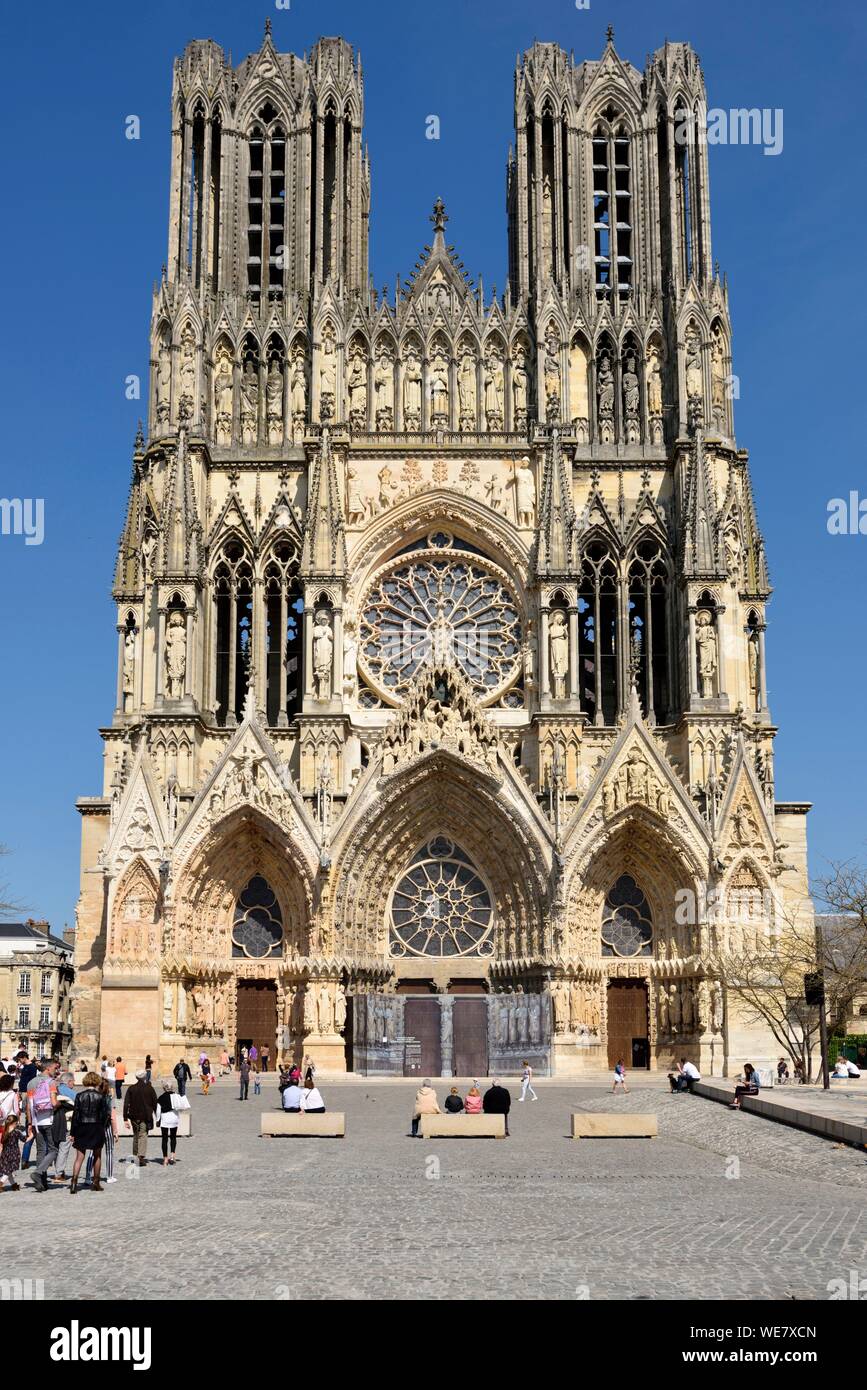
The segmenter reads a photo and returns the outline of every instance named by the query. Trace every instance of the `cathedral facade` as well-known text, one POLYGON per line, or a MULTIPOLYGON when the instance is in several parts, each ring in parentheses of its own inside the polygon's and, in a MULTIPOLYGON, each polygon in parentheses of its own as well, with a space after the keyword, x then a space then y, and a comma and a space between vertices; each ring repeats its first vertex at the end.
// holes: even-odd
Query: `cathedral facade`
POLYGON ((434 202, 429 239, 408 276, 379 291, 369 278, 370 161, 362 142, 362 64, 343 39, 322 39, 304 58, 277 52, 268 31, 260 51, 234 67, 213 41, 193 41, 174 66, 168 258, 154 295, 147 428, 139 430, 115 574, 117 683, 100 796, 79 799, 84 844, 76 942, 76 1050, 156 1057, 158 1064, 255 1041, 275 1055, 314 1056, 324 1072, 466 1075, 516 1068, 526 1056, 542 1071, 571 1074, 613 1064, 655 1068, 686 1052, 714 1075, 772 1056, 772 1038, 744 1016, 715 963, 727 943, 778 940, 789 912, 811 912, 806 889, 806 805, 777 802, 764 656, 769 576, 744 451, 736 442, 728 291, 712 261, 703 74, 689 45, 667 42, 640 71, 619 57, 610 38, 600 59, 577 63, 553 43, 534 43, 515 71, 515 143, 507 161, 508 281, 501 295, 470 279, 448 238, 445 206, 434 202))

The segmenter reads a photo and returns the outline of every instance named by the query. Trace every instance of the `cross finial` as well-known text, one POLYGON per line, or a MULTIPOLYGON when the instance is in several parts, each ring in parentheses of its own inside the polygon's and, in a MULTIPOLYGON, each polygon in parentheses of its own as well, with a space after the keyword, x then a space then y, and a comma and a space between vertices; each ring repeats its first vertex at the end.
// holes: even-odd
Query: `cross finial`
POLYGON ((266 17, 265 22, 265 30, 264 30, 266 38, 271 37, 272 29, 272 22, 270 17, 266 17))
POLYGON ((614 35, 614 28, 610 23, 607 27, 606 34, 607 41, 609 45, 613 45, 614 35))
POLYGON ((433 224, 435 233, 443 233, 445 229, 445 223, 449 220, 445 210, 445 206, 441 198, 438 197, 434 204, 432 213, 429 219, 433 224))

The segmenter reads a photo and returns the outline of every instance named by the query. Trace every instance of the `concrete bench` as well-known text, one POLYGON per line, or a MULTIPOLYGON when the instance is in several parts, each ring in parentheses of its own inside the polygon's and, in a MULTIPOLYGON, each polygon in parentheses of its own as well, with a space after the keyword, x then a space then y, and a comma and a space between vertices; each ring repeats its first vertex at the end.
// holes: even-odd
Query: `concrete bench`
POLYGON ((505 1116, 501 1114, 489 1114, 469 1115, 460 1113, 455 1115, 422 1115, 420 1122, 420 1130, 423 1138, 459 1137, 464 1138, 491 1137, 501 1139, 505 1137, 505 1116))
POLYGON ((657 1116, 649 1114, 571 1113, 571 1136, 575 1139, 592 1137, 605 1138, 643 1137, 658 1138, 658 1127, 657 1116))
MULTIPOLYGON (((192 1131, 191 1122, 192 1111, 183 1111, 178 1114, 179 1123, 176 1131, 178 1138, 191 1136, 192 1131)), ((133 1130, 128 1130, 119 1112, 118 1119, 119 1138, 132 1138, 133 1130)), ((149 1137, 161 1138, 161 1128, 155 1124, 149 1131, 149 1137)))
POLYGON ((345 1112, 327 1112, 322 1114, 298 1112, 274 1111, 263 1113, 260 1118, 260 1137, 297 1136, 336 1137, 345 1137, 345 1112))

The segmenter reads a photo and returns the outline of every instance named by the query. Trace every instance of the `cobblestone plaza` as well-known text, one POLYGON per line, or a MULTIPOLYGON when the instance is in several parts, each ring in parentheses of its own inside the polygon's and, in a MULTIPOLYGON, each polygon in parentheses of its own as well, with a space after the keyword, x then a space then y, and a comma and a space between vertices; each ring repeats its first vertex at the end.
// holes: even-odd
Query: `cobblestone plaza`
POLYGON ((345 1140, 260 1139, 259 1112, 278 1103, 273 1075, 259 1096, 241 1104, 233 1078, 221 1080, 206 1099, 192 1092, 194 1136, 180 1141, 177 1167, 164 1170, 157 1143, 151 1143, 145 1170, 129 1164, 130 1140, 120 1140, 119 1180, 98 1196, 83 1188, 71 1204, 65 1187, 38 1196, 29 1186, 3 1198, 6 1277, 42 1279, 45 1299, 362 1299, 829 1299, 828 1284, 867 1262, 867 1158, 854 1150, 686 1095, 670 1096, 655 1081, 613 1098, 605 1085, 539 1083, 539 1101, 513 1105, 509 1141, 413 1140, 407 1136, 415 1084, 391 1081, 323 1086, 328 1107, 346 1112, 345 1140), (569 1140, 569 1111, 616 1109, 658 1112, 658 1140, 569 1140))

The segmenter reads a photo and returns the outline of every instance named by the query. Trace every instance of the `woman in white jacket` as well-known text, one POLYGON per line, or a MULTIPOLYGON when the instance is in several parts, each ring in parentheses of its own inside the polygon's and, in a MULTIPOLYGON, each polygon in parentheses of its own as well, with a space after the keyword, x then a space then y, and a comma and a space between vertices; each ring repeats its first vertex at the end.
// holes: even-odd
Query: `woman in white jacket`
POLYGON ((176 1143, 177 1145, 178 1114, 173 1107, 173 1087, 169 1082, 164 1082, 162 1092, 157 1102, 157 1120, 160 1127, 163 1159, 163 1166, 173 1165, 175 1161, 176 1143), (169 1143, 171 1148, 171 1157, 169 1157, 169 1143))
POLYGON ((324 1102, 320 1092, 311 1078, 305 1081, 301 1096, 301 1110, 305 1113, 325 1113, 324 1102))

